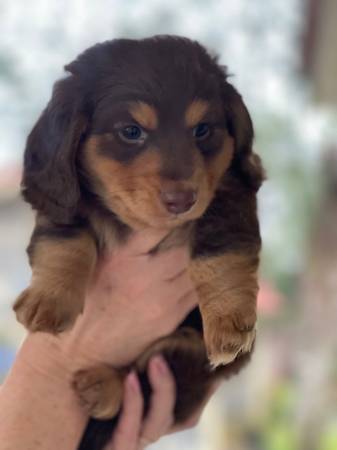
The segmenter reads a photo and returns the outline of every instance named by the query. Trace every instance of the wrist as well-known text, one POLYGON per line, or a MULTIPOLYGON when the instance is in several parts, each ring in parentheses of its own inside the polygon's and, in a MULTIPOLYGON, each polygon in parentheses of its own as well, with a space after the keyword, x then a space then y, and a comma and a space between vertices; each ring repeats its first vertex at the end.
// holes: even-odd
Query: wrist
POLYGON ((37 333, 28 334, 19 351, 17 362, 25 372, 30 372, 39 378, 55 382, 63 382, 70 385, 72 374, 74 369, 71 357, 65 349, 63 336, 37 332, 37 333))
POLYGON ((27 336, 20 349, 14 364, 0 390, 1 403, 2 409, 0 413, 0 432, 1 442, 8 442, 6 449, 13 450, 54 448, 57 440, 59 448, 69 449, 76 448, 88 420, 88 416, 83 409, 71 384, 73 368, 66 353, 63 349, 62 339, 58 336, 48 335, 44 333, 34 333, 27 336), (20 423, 20 433, 16 432, 20 423))

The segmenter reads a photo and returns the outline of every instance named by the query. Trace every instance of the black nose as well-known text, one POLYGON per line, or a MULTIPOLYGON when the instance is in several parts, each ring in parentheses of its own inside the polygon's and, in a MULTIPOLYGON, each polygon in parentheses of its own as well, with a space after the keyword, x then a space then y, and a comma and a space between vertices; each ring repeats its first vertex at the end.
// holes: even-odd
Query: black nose
POLYGON ((161 192, 161 198, 168 211, 175 214, 179 214, 189 211, 195 203, 197 198, 197 194, 195 190, 166 190, 161 192))

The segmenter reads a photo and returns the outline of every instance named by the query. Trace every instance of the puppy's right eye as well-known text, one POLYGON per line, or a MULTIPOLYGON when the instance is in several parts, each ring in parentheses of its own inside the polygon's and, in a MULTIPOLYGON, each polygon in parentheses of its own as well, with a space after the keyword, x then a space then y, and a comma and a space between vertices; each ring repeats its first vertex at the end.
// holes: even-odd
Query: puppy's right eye
POLYGON ((147 136, 147 134, 142 128, 137 125, 128 125, 118 130, 118 134, 121 140, 127 143, 143 143, 147 136))
POLYGON ((199 123, 193 130, 193 136, 194 136, 196 140, 201 140, 205 139, 210 136, 211 132, 211 128, 210 128, 209 124, 205 123, 201 122, 203 123, 199 123))

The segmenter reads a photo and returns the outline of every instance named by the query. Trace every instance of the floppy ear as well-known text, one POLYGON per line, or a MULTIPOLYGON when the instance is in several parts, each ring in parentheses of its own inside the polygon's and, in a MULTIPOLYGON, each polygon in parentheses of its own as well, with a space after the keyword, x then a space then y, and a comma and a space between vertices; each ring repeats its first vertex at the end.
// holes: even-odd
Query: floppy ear
POLYGON ((254 135, 253 126, 251 118, 241 96, 231 84, 225 82, 223 93, 223 99, 229 133, 234 139, 235 146, 233 163, 232 166, 235 172, 253 189, 257 191, 265 178, 265 173, 259 156, 252 150, 254 135))
POLYGON ((87 125, 87 119, 81 111, 77 99, 76 90, 73 85, 73 81, 71 76, 56 83, 53 92, 52 98, 28 137, 24 157, 24 169, 22 183, 22 194, 27 201, 32 204, 33 208, 47 215, 52 221, 62 224, 70 224, 76 215, 80 198, 80 190, 75 162, 77 150, 87 125))

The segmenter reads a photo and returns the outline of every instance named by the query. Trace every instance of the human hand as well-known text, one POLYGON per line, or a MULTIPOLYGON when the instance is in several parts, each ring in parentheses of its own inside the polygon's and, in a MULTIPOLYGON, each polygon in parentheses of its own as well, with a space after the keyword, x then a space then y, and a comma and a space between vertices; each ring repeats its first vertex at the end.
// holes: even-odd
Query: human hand
MULTIPOLYGON (((87 297, 84 311, 70 331, 55 335, 40 332, 29 334, 20 351, 10 383, 14 398, 19 398, 17 391, 21 392, 19 411, 29 411, 24 434, 33 446, 38 428, 43 448, 54 448, 55 430, 63 429, 62 448, 75 448, 74 443, 78 442, 88 419, 72 388, 73 376, 75 371, 102 363, 123 366, 134 360, 151 342, 164 335, 169 334, 195 305, 197 301, 195 291, 187 273, 189 258, 188 249, 178 248, 151 257, 148 252, 166 235, 162 232, 148 230, 133 236, 128 243, 101 262, 87 297), (31 404, 35 407, 31 415, 31 404)), ((162 434, 169 431, 172 421, 175 398, 173 377, 169 375, 152 374, 154 370, 152 361, 149 370, 154 393, 149 414, 145 421, 141 422, 143 401, 137 381, 128 381, 125 390, 124 411, 118 430, 122 428, 125 432, 116 431, 113 444, 117 450, 129 449, 121 447, 128 439, 125 434, 136 436, 138 423, 142 423, 143 437, 141 443, 144 447, 148 440, 155 440, 162 434)), ((17 415, 17 401, 11 401, 7 413, 12 409, 13 424, 17 415)), ((20 448, 14 438, 14 448, 20 448)), ((17 428, 10 426, 10 431, 17 428)))
POLYGON ((214 382, 203 402, 191 417, 184 423, 177 425, 173 424, 174 416, 173 416, 175 401, 175 384, 173 376, 168 367, 164 359, 160 356, 154 356, 149 363, 148 373, 151 386, 153 391, 149 410, 144 420, 143 417, 143 399, 137 375, 133 372, 126 378, 124 386, 124 394, 122 412, 116 429, 110 442, 103 450, 142 450, 165 435, 180 431, 186 430, 197 425, 204 409, 210 398, 219 386, 219 381, 214 382))
POLYGON ((167 252, 153 255, 148 253, 165 237, 167 230, 146 230, 134 234, 128 242, 101 260, 88 293, 83 314, 78 319, 74 327, 70 332, 64 333, 65 345, 69 354, 83 367, 103 363, 117 367, 121 367, 130 363, 155 340, 172 332, 188 313, 197 304, 197 297, 187 271, 189 260, 189 250, 182 247, 168 250, 167 252))

